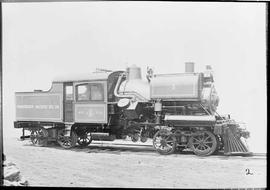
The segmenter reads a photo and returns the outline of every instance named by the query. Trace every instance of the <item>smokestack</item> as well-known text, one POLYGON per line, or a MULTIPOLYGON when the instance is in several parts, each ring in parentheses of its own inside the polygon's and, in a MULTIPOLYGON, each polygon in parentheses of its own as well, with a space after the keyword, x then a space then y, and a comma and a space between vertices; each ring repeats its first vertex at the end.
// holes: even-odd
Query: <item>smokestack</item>
POLYGON ((185 65, 185 72, 188 73, 194 73, 194 64, 196 63, 192 62, 186 62, 185 65))
POLYGON ((137 65, 133 65, 127 68, 128 77, 127 81, 128 79, 128 81, 136 79, 142 79, 141 74, 141 68, 136 66, 137 65))

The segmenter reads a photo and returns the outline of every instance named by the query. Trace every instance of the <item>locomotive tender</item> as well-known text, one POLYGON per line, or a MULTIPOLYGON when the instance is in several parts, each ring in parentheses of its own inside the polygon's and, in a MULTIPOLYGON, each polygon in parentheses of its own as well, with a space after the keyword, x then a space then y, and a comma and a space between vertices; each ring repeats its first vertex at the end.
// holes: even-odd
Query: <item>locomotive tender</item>
POLYGON ((220 116, 216 111, 219 101, 214 85, 214 81, 211 66, 207 65, 205 72, 194 73, 194 63, 188 61, 185 73, 165 74, 154 74, 152 69, 148 68, 146 77, 147 81, 142 80, 141 69, 134 65, 123 71, 100 70, 87 75, 61 77, 53 80, 51 89, 47 91, 37 90, 33 92, 16 92, 16 120, 14 124, 14 128, 22 128, 24 137, 24 130, 29 130, 32 143, 37 146, 46 146, 48 141, 57 141, 64 149, 72 148, 77 144, 81 146, 87 146, 94 140, 107 140, 111 141, 129 136, 133 142, 139 141, 146 142, 148 138, 153 139, 153 147, 161 154, 170 154, 177 150, 191 149, 198 156, 208 156, 222 149, 226 155, 239 154, 251 154, 241 138, 249 138, 249 133, 228 116, 220 116))

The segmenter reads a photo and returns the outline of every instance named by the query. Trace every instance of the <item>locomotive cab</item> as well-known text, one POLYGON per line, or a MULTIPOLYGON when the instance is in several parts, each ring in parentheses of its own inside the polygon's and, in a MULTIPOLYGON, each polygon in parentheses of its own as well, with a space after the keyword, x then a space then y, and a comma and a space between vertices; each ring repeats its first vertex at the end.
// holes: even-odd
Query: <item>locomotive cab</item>
POLYGON ((123 71, 116 71, 114 72, 97 72, 85 75, 62 77, 54 78, 51 89, 47 91, 21 92, 16 92, 16 120, 14 123, 15 128, 23 128, 23 130, 30 130, 30 137, 33 143, 40 146, 46 145, 48 141, 58 141, 60 145, 66 148, 72 148, 77 142, 81 145, 88 145, 91 141, 96 139, 99 140, 114 139, 111 134, 114 127, 118 126, 116 108, 117 98, 114 94, 114 90, 118 77, 123 71), (42 139, 38 138, 43 135, 42 139))

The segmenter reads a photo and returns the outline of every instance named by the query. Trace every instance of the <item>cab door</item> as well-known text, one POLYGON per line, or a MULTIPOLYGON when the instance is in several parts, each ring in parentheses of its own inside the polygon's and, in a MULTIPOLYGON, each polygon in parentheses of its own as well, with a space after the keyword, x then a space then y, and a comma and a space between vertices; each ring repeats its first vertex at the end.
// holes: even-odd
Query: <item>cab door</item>
POLYGON ((73 83, 71 82, 68 82, 64 83, 64 122, 73 122, 74 120, 73 113, 74 115, 73 110, 74 98, 74 94, 73 83))
POLYGON ((74 117, 75 115, 74 121, 80 123, 100 123, 104 124, 107 123, 107 82, 105 81, 91 81, 87 82, 75 83, 74 85, 76 101, 74 105, 74 117))

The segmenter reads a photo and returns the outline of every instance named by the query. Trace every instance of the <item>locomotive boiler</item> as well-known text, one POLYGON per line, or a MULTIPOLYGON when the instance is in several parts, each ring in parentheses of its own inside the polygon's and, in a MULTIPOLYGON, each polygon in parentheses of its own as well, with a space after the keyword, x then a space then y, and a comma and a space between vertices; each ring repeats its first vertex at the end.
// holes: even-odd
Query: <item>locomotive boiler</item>
POLYGON ((77 144, 81 146, 87 146, 94 140, 111 140, 130 137, 133 142, 139 141, 146 142, 148 138, 152 139, 154 149, 161 154, 170 154, 176 151, 192 150, 196 155, 207 156, 222 150, 226 155, 239 154, 251 154, 241 139, 249 137, 249 132, 228 116, 221 116, 216 112, 219 100, 215 87, 211 66, 206 66, 206 72, 194 72, 194 63, 189 62, 185 64, 186 73, 160 74, 155 74, 151 68, 147 70, 146 80, 142 79, 141 68, 134 65, 129 67, 124 71, 114 71, 102 70, 86 75, 72 76, 56 78, 53 82, 50 91, 19 92, 15 93, 16 99, 16 120, 14 124, 15 128, 22 128, 30 131, 30 138, 33 144, 39 146, 45 146, 48 141, 56 141, 64 148, 72 148, 77 144))

